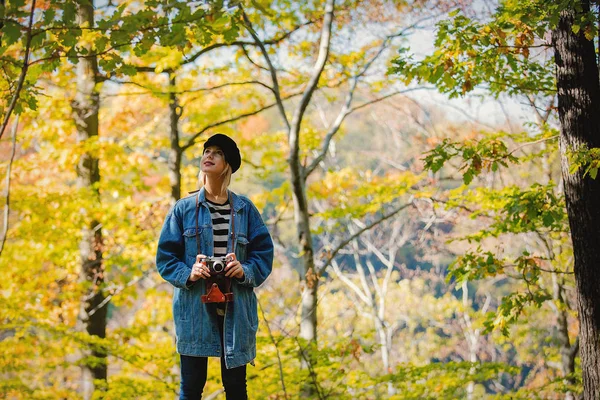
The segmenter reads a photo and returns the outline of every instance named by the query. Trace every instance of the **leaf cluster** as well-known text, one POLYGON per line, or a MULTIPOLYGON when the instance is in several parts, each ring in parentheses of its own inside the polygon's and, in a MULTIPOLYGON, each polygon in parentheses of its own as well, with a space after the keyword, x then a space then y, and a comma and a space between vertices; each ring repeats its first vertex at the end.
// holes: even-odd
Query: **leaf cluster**
POLYGON ((531 49, 548 47, 543 38, 545 27, 541 26, 542 22, 525 18, 524 14, 514 13, 515 5, 507 6, 509 2, 505 2, 505 8, 500 8, 489 23, 481 23, 460 14, 454 13, 451 20, 441 21, 438 26, 434 53, 419 61, 415 60, 407 48, 400 49, 400 55, 394 62, 390 72, 399 76, 402 81, 409 83, 414 80, 433 84, 442 92, 448 94, 451 98, 461 96, 481 86, 495 96, 505 93, 515 95, 540 93, 550 95, 556 91, 552 67, 554 61, 543 53, 532 55, 531 49))
POLYGON ((584 177, 588 175, 593 179, 596 179, 600 165, 600 148, 590 148, 586 145, 582 145, 575 149, 567 149, 567 155, 569 162, 569 173, 574 174, 581 170, 584 177))
POLYGON ((473 178, 485 171, 497 171, 500 166, 508 167, 508 164, 518 164, 519 161, 508 148, 506 144, 496 136, 487 136, 480 140, 466 140, 462 142, 445 139, 433 149, 425 153, 424 162, 424 168, 436 173, 444 166, 446 162, 450 161, 456 157, 461 158, 462 165, 459 168, 463 176, 463 181, 465 185, 471 184, 473 178))

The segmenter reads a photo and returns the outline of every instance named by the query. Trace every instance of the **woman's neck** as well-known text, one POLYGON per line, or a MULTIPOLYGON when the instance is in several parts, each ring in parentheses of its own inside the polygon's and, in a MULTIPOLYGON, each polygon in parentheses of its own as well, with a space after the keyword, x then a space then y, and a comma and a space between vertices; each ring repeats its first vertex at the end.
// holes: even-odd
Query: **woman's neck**
POLYGON ((218 180, 214 181, 210 179, 206 179, 204 185, 205 191, 205 195, 208 200, 215 202, 222 202, 226 200, 228 196, 226 188, 223 192, 223 182, 218 180))

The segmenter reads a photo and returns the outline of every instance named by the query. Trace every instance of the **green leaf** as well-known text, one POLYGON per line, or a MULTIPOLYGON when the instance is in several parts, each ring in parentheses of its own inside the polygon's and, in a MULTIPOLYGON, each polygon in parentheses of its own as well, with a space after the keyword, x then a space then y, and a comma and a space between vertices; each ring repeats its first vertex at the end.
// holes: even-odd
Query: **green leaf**
POLYGON ((21 35, 21 26, 17 24, 12 21, 7 21, 2 29, 2 41, 4 46, 9 46, 14 43, 18 41, 21 35))
POLYGON ((545 213, 542 218, 544 226, 548 227, 551 226, 554 221, 554 217, 549 213, 545 213))
POLYGON ((76 6, 74 2, 66 2, 62 8, 63 10, 63 16, 62 20, 65 25, 69 26, 75 22, 76 14, 76 6))
POLYGON ((465 185, 469 185, 472 181, 474 177, 474 173, 472 169, 469 169, 464 173, 463 177, 463 181, 465 185))

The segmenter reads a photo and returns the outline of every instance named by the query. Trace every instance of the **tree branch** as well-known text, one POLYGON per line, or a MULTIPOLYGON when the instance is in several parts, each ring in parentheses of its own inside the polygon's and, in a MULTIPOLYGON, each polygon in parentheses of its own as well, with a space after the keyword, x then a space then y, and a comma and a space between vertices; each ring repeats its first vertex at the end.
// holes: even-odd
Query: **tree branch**
POLYGON ((259 307, 264 321, 266 325, 268 334, 272 342, 275 347, 279 370, 280 379, 282 387, 284 394, 284 398, 287 399, 288 397, 286 389, 285 384, 283 369, 281 357, 278 345, 272 333, 269 322, 267 319, 261 304, 260 301, 257 301, 259 307))
POLYGON ((24 83, 25 78, 29 67, 29 60, 31 47, 32 35, 32 29, 36 0, 32 0, 32 2, 27 31, 26 42, 23 65, 21 70, 16 89, 10 102, 5 115, 4 120, 0 129, 0 139, 1 139, 8 125, 9 119, 15 107, 24 83))
MULTIPOLYGON (((128 84, 140 87, 147 90, 151 93, 157 95, 181 94, 188 93, 207 92, 217 90, 226 87, 230 86, 251 85, 257 85, 262 86, 266 88, 271 91, 274 89, 264 83, 257 80, 253 80, 236 82, 230 82, 217 85, 210 87, 205 87, 193 89, 177 91, 170 92, 158 91, 153 90, 150 88, 139 83, 132 81, 124 81, 113 79, 109 79, 115 83, 124 84, 128 84)), ((145 94, 144 92, 139 94, 145 94)))
POLYGON ((19 115, 17 115, 13 124, 12 133, 12 147, 11 156, 7 167, 6 176, 6 198, 4 210, 4 227, 1 241, 0 242, 0 257, 1 257, 5 244, 7 237, 9 226, 10 198, 11 171, 16 151, 16 137, 19 119, 19 115))
MULTIPOLYGON (((290 165, 297 167, 301 172, 301 168, 299 157, 299 134, 300 128, 304 114, 312 96, 318 84, 319 79, 323 70, 329 54, 334 7, 335 0, 327 0, 320 41, 319 52, 311 77, 293 117, 291 126, 289 131, 290 155, 290 165)), ((303 171, 300 175, 304 175, 303 171)))
POLYGON ((305 180, 313 172, 316 167, 324 158, 329 148, 332 138, 339 130, 345 118, 351 111, 350 107, 352 102, 354 93, 356 89, 359 79, 364 75, 374 62, 383 52, 387 47, 393 36, 388 36, 384 41, 375 55, 363 66, 362 70, 355 75, 352 82, 351 87, 346 97, 346 100, 336 119, 329 129, 329 130, 325 137, 321 152, 319 154, 305 170, 304 177, 305 180))
POLYGON ((260 49, 267 63, 273 84, 272 91, 276 99, 278 109, 288 131, 290 130, 290 126, 281 97, 281 93, 280 90, 276 71, 265 47, 254 30, 245 12, 242 13, 245 27, 248 31, 260 49))
POLYGON ((517 147, 508 153, 508 155, 511 155, 517 151, 527 146, 533 145, 536 144, 555 139, 556 139, 561 135, 555 135, 548 137, 544 138, 534 141, 525 143, 517 147))
POLYGON ((102 302, 98 304, 98 305, 88 312, 88 316, 92 316, 103 307, 115 296, 126 290, 128 288, 136 284, 150 274, 151 270, 148 270, 138 277, 133 279, 125 285, 112 290, 112 293, 105 297, 102 302))
POLYGON ((351 109, 350 107, 353 99, 353 95, 357 86, 359 80, 369 69, 373 64, 383 53, 393 39, 402 36, 408 31, 417 27, 418 24, 434 17, 430 16, 418 21, 396 33, 387 36, 384 40, 376 54, 369 60, 357 74, 353 76, 353 81, 350 89, 346 97, 345 103, 331 127, 326 135, 321 151, 317 157, 313 160, 309 166, 305 168, 304 179, 308 177, 322 161, 325 157, 333 137, 339 130, 346 116, 359 109, 400 93, 401 92, 397 92, 373 101, 351 109))
POLYGON ((323 272, 340 251, 353 240, 358 237, 363 233, 371 229, 386 220, 392 217, 408 207, 413 206, 413 200, 412 195, 408 202, 398 207, 389 213, 378 219, 370 224, 359 230, 343 241, 332 251, 331 251, 329 256, 319 267, 319 274, 323 272))
MULTIPOLYGON (((191 56, 185 58, 185 61, 179 64, 176 68, 195 62, 198 58, 207 53, 218 48, 238 46, 242 47, 248 45, 254 46, 258 44, 252 41, 237 40, 227 43, 214 43, 201 49, 191 56)), ((281 42, 303 27, 314 23, 314 20, 301 24, 297 25, 290 30, 282 34, 281 36, 265 41, 264 44, 269 45, 277 44, 281 42)), ((138 72, 156 72, 154 67, 141 66, 136 68, 138 72)), ((166 69, 162 72, 173 72, 172 69, 166 69)))
POLYGON ((333 259, 330 266, 333 270, 339 279, 356 294, 361 301, 368 305, 370 304, 368 297, 362 292, 360 288, 345 275, 343 273, 339 267, 338 263, 333 259))
MULTIPOLYGON (((206 132, 207 130, 223 125, 240 120, 247 117, 258 114, 277 105, 276 102, 263 107, 253 111, 245 113, 220 121, 210 124, 204 127, 190 138, 185 145, 181 146, 182 151, 184 151, 191 147, 195 144, 196 139, 206 132)), ((298 96, 303 93, 295 93, 282 98, 285 100, 298 96)))
MULTIPOLYGON (((402 94, 421 89, 430 89, 425 87, 414 88, 398 91, 389 94, 367 102, 355 107, 351 108, 350 107, 355 89, 358 81, 358 74, 354 80, 351 88, 347 95, 345 103, 339 114, 327 133, 321 150, 317 157, 305 168, 304 178, 306 179, 316 168, 323 160, 325 157, 333 137, 339 130, 343 122, 347 116, 358 110, 397 95, 402 94)), ((366 68, 363 72, 366 72, 366 68)))

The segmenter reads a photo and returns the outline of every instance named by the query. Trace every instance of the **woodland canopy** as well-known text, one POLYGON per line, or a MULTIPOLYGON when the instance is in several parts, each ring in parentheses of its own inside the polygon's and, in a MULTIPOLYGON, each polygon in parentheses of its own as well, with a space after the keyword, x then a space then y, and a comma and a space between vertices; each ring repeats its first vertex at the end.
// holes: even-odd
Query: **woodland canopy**
MULTIPOLYGON (((275 242, 275 263, 271 277, 257 291, 259 302, 258 358, 248 370, 249 396, 256 399, 600 399, 600 122, 599 5, 588 0, 239 0, 235 1, 1 0, 0 9, 0 167, 3 218, 0 227, 0 399, 173 399, 179 393, 179 359, 175 350, 171 287, 155 270, 156 245, 164 217, 175 202, 197 188, 203 140, 217 132, 231 135, 241 147, 242 166, 233 178, 232 191, 249 196, 259 208, 275 242)), ((218 360, 210 360, 206 396, 224 400, 218 360)))

